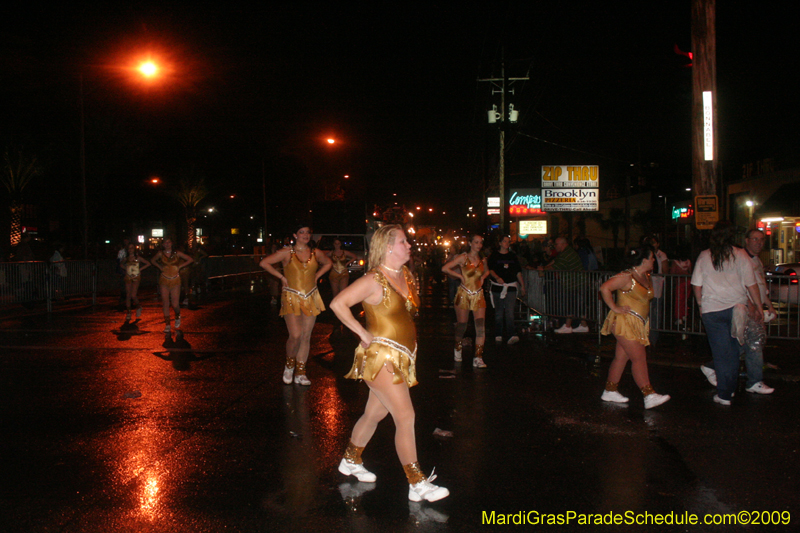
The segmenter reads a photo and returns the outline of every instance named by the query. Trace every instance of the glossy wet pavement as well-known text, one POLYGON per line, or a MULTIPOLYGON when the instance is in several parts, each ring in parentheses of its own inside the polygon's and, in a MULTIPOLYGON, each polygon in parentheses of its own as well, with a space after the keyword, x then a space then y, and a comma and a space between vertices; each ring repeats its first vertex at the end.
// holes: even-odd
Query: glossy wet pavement
MULTIPOLYGON (((485 370, 453 365, 451 347, 452 317, 439 286, 425 289, 420 319, 419 386, 412 388, 420 462, 427 472, 436 466, 437 483, 450 488, 451 497, 433 504, 410 504, 405 479, 394 449, 392 420, 384 420, 364 454, 365 465, 379 476, 376 484, 358 484, 335 470, 353 424, 364 408, 368 387, 343 378, 352 360, 355 339, 333 331, 335 320, 326 312, 315 329, 309 369, 312 387, 284 386, 280 380, 286 329, 266 297, 257 294, 220 298, 183 313, 183 336, 164 338, 158 301, 148 296, 142 321, 123 329, 123 315, 108 305, 57 312, 50 320, 39 314, 3 318, 0 336, 2 388, 2 531, 156 531, 481 531, 515 527, 485 524, 493 512, 496 525, 504 513, 512 523, 523 513, 531 520, 544 513, 619 514, 625 520, 662 514, 679 521, 687 514, 789 511, 792 525, 751 529, 789 531, 800 522, 800 439, 796 406, 800 400, 796 344, 772 345, 766 359, 778 367, 765 375, 778 392, 769 397, 739 392, 731 408, 712 404, 713 391, 696 367, 708 356, 702 337, 682 343, 666 337, 652 359, 651 378, 656 389, 673 397, 667 404, 647 412, 628 372, 620 390, 633 398, 629 407, 599 402, 612 345, 606 342, 598 352, 595 336, 528 337, 514 347, 488 345, 485 370), (452 437, 434 437, 436 428, 452 432, 452 437)), ((579 525, 577 516, 567 525, 522 527, 532 531, 726 531, 743 529, 717 525, 579 525)))

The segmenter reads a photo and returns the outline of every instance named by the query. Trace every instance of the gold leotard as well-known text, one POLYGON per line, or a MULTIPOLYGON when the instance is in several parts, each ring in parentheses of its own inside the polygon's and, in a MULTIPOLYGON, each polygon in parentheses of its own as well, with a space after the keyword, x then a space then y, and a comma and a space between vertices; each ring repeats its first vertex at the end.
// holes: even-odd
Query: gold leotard
POLYGON ((333 284, 338 284, 343 279, 349 279, 349 274, 347 266, 350 261, 343 252, 341 257, 335 256, 333 252, 329 255, 332 262, 332 267, 329 274, 329 281, 333 284))
POLYGON ((316 316, 325 310, 321 297, 317 289, 315 276, 318 269, 318 265, 315 252, 312 251, 308 261, 302 263, 297 257, 293 246, 290 251, 290 259, 284 268, 284 274, 288 282, 288 287, 283 287, 282 291, 280 317, 289 314, 297 315, 316 316))
POLYGON ((636 340, 644 346, 649 346, 649 303, 653 296, 652 287, 646 288, 635 280, 632 271, 624 271, 631 275, 632 285, 628 291, 616 290, 616 302, 618 306, 629 306, 631 310, 629 314, 620 314, 610 310, 601 330, 602 335, 613 334, 631 340, 636 340))
POLYGON ((163 251, 160 260, 163 269, 159 277, 159 285, 170 288, 179 287, 181 283, 178 264, 181 259, 177 252, 172 252, 172 256, 168 256, 163 251))
POLYGON ((464 262, 461 266, 461 272, 465 279, 465 283, 461 284, 458 289, 454 301, 454 307, 472 311, 485 308, 486 304, 482 287, 482 278, 484 271, 484 265, 483 261, 479 261, 476 265, 471 264, 467 255, 464 262))
POLYGON ((125 281, 135 282, 140 280, 140 261, 138 257, 129 257, 123 264, 125 272, 125 281))
POLYGON ((415 363, 417 347, 415 325, 412 317, 417 313, 419 301, 413 277, 407 267, 402 267, 409 297, 405 298, 396 291, 380 269, 371 270, 367 275, 371 275, 383 288, 383 297, 381 302, 376 305, 362 302, 366 318, 366 329, 375 337, 369 347, 365 349, 360 345, 356 348, 354 363, 346 378, 373 381, 385 365, 389 365, 394 375, 392 383, 397 384, 404 382, 410 387, 417 384, 415 369, 415 363))

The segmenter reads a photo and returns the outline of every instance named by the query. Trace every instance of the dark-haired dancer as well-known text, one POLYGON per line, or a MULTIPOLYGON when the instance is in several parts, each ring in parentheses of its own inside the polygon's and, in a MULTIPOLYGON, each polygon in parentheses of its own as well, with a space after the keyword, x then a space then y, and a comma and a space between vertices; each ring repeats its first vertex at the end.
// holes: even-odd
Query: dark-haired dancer
POLYGON ((644 396, 644 408, 650 409, 664 403, 670 399, 669 395, 657 394, 651 385, 647 365, 645 347, 649 345, 649 317, 650 301, 654 296, 649 274, 653 271, 654 256, 653 249, 648 246, 632 250, 628 258, 630 268, 612 277, 599 288, 604 301, 610 310, 601 331, 603 335, 614 334, 617 340, 615 357, 610 366, 605 389, 601 397, 604 402, 626 403, 630 400, 618 392, 617 387, 629 359, 634 380, 644 396), (616 302, 611 293, 616 291, 616 302))
POLYGON ((483 244, 483 237, 475 234, 469 241, 469 251, 458 255, 452 260, 442 267, 442 271, 448 275, 461 280, 461 284, 456 293, 454 300, 454 307, 457 318, 455 336, 454 360, 459 363, 462 359, 462 341, 467 328, 469 317, 469 311, 473 312, 476 333, 475 350, 473 361, 473 366, 477 368, 487 368, 482 358, 485 342, 485 325, 486 305, 483 293, 483 282, 489 275, 489 270, 486 258, 482 258, 480 254, 483 244))
POLYGON ((354 426, 350 441, 338 468, 341 473, 354 476, 361 482, 376 482, 376 476, 362 465, 361 454, 382 419, 390 413, 396 426, 395 447, 409 483, 408 497, 412 501, 435 501, 449 496, 448 489, 431 484, 435 475, 426 478, 418 462, 414 431, 415 413, 408 388, 416 385, 415 362, 417 352, 416 331, 413 318, 420 304, 413 276, 404 265, 409 260, 411 247, 400 225, 386 225, 377 230, 371 240, 369 256, 369 272, 342 291, 331 303, 331 308, 340 320, 359 337, 360 343, 356 350, 354 363, 346 378, 365 380, 370 390, 364 413, 354 426), (363 305, 366 318, 366 329, 353 315, 350 308, 359 303, 363 305))
POLYGON ((286 361, 283 373, 283 380, 286 385, 293 383, 306 386, 311 384, 306 374, 306 365, 309 353, 311 336, 316 318, 325 308, 317 288, 317 280, 331 268, 330 260, 321 250, 310 248, 311 228, 305 225, 298 225, 294 234, 295 244, 281 249, 260 261, 260 266, 282 282, 281 306, 280 315, 285 319, 289 335, 286 345, 286 361), (280 262, 283 266, 283 274, 271 265, 280 262))
POLYGON ((342 248, 342 241, 338 237, 333 240, 333 249, 327 255, 331 261, 332 267, 329 274, 329 280, 333 296, 334 297, 349 285, 349 274, 348 267, 350 263, 359 259, 355 254, 342 248))

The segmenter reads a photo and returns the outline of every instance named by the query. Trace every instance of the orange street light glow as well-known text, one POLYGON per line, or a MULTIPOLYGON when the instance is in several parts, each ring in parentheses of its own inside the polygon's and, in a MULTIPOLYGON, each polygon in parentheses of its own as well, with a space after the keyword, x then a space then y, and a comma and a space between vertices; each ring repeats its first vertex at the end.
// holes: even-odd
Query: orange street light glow
POLYGON ((138 70, 146 77, 151 77, 155 76, 158 71, 158 67, 154 62, 150 61, 146 61, 139 66, 138 70))
POLYGON ((156 177, 154 177, 149 181, 153 184, 158 184, 160 183, 160 179, 156 177))
POLYGON ((327 141, 328 144, 333 144, 335 143, 335 139, 331 138, 328 138, 327 141))

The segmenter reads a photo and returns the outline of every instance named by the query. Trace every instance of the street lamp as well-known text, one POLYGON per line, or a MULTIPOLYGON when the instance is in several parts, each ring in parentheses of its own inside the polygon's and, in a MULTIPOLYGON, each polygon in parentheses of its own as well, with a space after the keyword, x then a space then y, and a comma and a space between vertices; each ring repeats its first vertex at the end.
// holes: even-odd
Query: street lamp
MULTIPOLYGON (((79 98, 80 120, 80 166, 82 197, 83 239, 83 253, 84 259, 88 259, 88 216, 87 195, 86 172, 85 139, 85 114, 84 79, 83 72, 79 72, 79 98)), ((153 61, 146 61, 139 66, 139 72, 146 78, 153 78, 157 74, 159 69, 153 61)), ((157 185, 157 180, 151 182, 157 185)))

